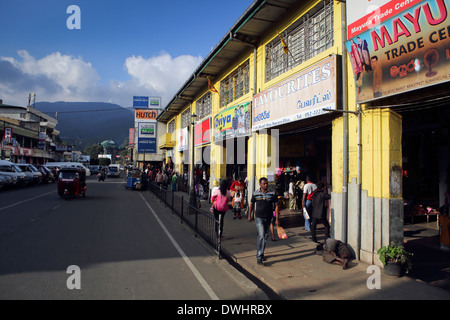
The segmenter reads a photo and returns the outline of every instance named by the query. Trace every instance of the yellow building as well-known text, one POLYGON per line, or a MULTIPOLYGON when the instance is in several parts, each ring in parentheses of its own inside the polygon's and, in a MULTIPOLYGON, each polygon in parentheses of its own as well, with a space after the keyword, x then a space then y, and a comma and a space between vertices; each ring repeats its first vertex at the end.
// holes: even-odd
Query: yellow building
MULTIPOLYGON (((256 0, 243 14, 180 89, 157 119, 167 125, 167 133, 160 138, 159 145, 175 163, 176 171, 193 175, 194 169, 190 164, 193 155, 195 165, 207 174, 211 185, 213 180, 247 177, 250 195, 258 186, 258 179, 263 176, 282 193, 286 191, 290 178, 310 175, 315 182, 325 182, 332 196, 329 209, 333 237, 348 243, 357 258, 370 263, 377 263, 376 250, 392 241, 402 242, 405 211, 405 197, 416 194, 413 186, 403 184, 406 177, 418 185, 424 181, 436 192, 427 189, 428 207, 436 208, 443 204, 447 180, 440 177, 446 174, 448 151, 448 101, 445 82, 448 75, 435 80, 427 79, 400 84, 387 76, 394 69, 384 60, 397 58, 400 49, 385 51, 368 67, 362 66, 364 46, 353 47, 354 41, 373 39, 372 47, 386 45, 387 29, 381 36, 368 30, 355 34, 351 24, 347 25, 349 1, 294 1, 256 0), (419 151, 433 150, 433 159, 414 154, 414 137, 421 139, 416 145, 419 151), (441 111, 444 117, 438 122, 431 116, 441 111), (416 126, 421 118, 427 123, 426 127, 416 126), (384 84, 379 84, 375 74, 380 74, 384 84), (438 139, 428 145, 426 139, 438 139), (432 86, 424 89, 426 80, 432 86), (190 135, 195 125, 196 135, 190 135), (423 102, 428 108, 418 107, 423 102), (405 173, 405 163, 409 170, 405 173)), ((433 62, 431 56, 427 61, 422 54, 422 65, 418 62, 409 68, 429 79, 435 76, 423 67, 433 62)), ((448 46, 448 38, 431 28, 430 38, 448 46)), ((353 16, 349 17, 355 21, 364 16, 365 11, 353 16)), ((420 48, 424 53, 431 45, 425 44, 420 48)), ((446 56, 442 48, 437 55, 446 56)), ((438 21, 436 13, 433 17, 435 25, 438 21)), ((415 10, 410 6, 401 10, 415 10)), ((417 5, 426 5, 427 0, 417 5)))

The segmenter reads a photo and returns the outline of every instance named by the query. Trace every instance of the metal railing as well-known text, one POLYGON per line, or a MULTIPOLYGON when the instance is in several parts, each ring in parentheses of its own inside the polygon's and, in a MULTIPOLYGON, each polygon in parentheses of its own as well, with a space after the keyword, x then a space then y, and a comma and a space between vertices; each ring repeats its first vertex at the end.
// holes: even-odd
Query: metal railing
POLYGON ((185 200, 183 196, 179 196, 174 193, 159 186, 155 183, 149 183, 148 187, 150 191, 164 203, 168 207, 172 210, 172 213, 177 215, 180 219, 182 223, 185 223, 192 228, 194 232, 208 243, 221 258, 221 242, 220 237, 217 236, 216 229, 220 231, 219 221, 217 221, 212 213, 204 211, 189 204, 189 202, 185 200))

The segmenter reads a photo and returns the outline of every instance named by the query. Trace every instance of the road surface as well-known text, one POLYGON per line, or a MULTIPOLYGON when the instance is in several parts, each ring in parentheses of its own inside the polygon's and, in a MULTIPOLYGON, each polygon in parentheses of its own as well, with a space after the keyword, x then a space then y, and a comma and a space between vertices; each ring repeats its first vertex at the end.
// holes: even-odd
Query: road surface
POLYGON ((125 190, 123 178, 109 178, 104 182, 97 182, 92 176, 88 181, 87 197, 67 200, 57 197, 55 184, 14 189, 0 192, 0 299, 134 299, 163 300, 268 299, 254 284, 233 268, 224 260, 219 260, 211 249, 200 239, 194 237, 192 232, 163 206, 148 192, 125 190))

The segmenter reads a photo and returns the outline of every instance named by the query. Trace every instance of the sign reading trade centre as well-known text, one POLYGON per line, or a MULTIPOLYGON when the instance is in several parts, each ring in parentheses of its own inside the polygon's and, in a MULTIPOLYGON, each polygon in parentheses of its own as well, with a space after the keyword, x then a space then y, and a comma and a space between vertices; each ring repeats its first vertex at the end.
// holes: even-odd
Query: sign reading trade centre
POLYGON ((450 0, 428 0, 426 1, 414 1, 415 5, 369 30, 346 42, 347 49, 354 73, 357 102, 362 103, 373 100, 403 93, 441 83, 450 81, 450 0))

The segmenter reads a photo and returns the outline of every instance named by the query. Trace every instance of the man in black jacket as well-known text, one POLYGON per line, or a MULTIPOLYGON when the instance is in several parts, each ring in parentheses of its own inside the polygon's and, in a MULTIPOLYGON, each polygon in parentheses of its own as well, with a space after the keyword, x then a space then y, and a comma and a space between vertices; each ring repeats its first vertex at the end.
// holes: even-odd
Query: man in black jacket
POLYGON ((313 208, 311 228, 312 240, 317 243, 316 231, 316 227, 318 223, 322 223, 325 228, 325 239, 330 238, 330 227, 329 223, 327 219, 327 214, 325 205, 325 201, 330 199, 331 195, 324 193, 324 183, 318 183, 317 188, 314 192, 312 199, 312 204, 313 208))

